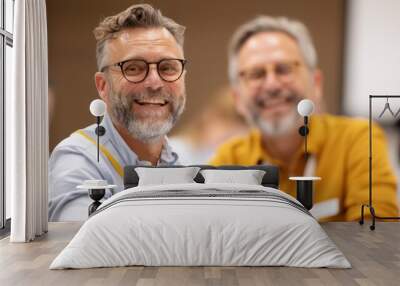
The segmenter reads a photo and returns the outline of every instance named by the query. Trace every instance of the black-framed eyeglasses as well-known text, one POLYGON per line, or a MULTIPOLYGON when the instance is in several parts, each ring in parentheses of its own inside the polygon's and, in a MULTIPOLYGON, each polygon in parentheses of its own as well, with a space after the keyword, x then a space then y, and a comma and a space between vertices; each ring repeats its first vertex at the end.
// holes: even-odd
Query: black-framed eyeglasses
POLYGON ((101 73, 107 68, 113 66, 119 66, 123 75, 126 80, 132 83, 139 83, 144 81, 148 75, 150 68, 151 63, 157 65, 157 72, 161 79, 167 82, 173 82, 177 80, 182 76, 187 60, 181 59, 163 59, 157 62, 148 62, 144 60, 138 59, 132 59, 124 61, 115 64, 106 66, 101 69, 101 73))

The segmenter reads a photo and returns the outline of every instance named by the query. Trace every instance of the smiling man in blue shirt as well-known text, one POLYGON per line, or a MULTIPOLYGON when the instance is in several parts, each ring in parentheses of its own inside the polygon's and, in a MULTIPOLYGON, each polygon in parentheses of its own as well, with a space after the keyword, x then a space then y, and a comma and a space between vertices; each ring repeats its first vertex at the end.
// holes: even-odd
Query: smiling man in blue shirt
MULTIPOLYGON (((119 14, 105 18, 94 31, 97 42, 96 52, 98 71, 95 75, 95 81, 99 96, 105 101, 107 108, 102 124, 106 130, 105 135, 101 137, 100 162, 97 162, 97 151, 95 130, 96 126, 92 125, 76 132, 64 140, 54 149, 49 162, 49 217, 51 221, 82 220, 87 219, 87 211, 91 200, 85 190, 77 190, 77 186, 90 179, 102 179, 117 185, 116 192, 123 190, 122 166, 135 164, 148 165, 168 165, 177 164, 178 157, 169 147, 166 135, 175 124, 183 111, 186 97, 185 86, 185 61, 183 51, 184 27, 161 15, 160 11, 146 4, 132 6, 119 14)), ((109 191, 106 198, 112 195, 109 191)))

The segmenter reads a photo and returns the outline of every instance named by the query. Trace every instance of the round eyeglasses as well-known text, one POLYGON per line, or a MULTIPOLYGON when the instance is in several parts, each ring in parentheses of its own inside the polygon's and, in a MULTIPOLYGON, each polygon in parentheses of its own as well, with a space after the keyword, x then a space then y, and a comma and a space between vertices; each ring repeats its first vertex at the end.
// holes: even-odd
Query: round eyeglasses
POLYGON ((143 82, 146 78, 148 76, 151 64, 155 64, 157 68, 157 72, 161 79, 167 82, 173 82, 179 79, 183 73, 185 65, 187 61, 183 59, 163 59, 157 62, 148 62, 144 60, 138 59, 132 59, 124 61, 112 65, 106 66, 101 69, 102 72, 107 68, 111 66, 119 66, 123 75, 126 80, 132 83, 138 83, 143 82))
POLYGON ((276 77, 280 82, 285 83, 289 83, 294 79, 295 75, 295 71, 297 67, 301 66, 301 63, 298 61, 289 61, 287 62, 281 62, 267 65, 263 66, 258 66, 253 68, 246 71, 242 71, 239 73, 239 77, 244 80, 245 83, 250 87, 258 88, 264 82, 266 77, 271 73, 274 73, 276 77))

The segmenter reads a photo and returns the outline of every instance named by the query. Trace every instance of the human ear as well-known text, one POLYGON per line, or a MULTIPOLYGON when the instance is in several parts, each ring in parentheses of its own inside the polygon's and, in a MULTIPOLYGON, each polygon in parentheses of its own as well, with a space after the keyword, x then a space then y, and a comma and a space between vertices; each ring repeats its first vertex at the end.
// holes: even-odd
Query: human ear
POLYGON ((246 109, 244 101, 241 94, 240 95, 239 87, 236 86, 231 88, 231 95, 233 96, 235 107, 238 113, 245 118, 247 118, 247 109, 246 109))
POLYGON ((108 101, 108 95, 109 85, 106 78, 104 73, 102 72, 96 72, 94 77, 95 81, 96 88, 100 97, 107 103, 108 101))
POLYGON ((313 73, 314 94, 315 99, 319 101, 321 101, 323 97, 323 75, 321 70, 320 69, 316 69, 313 73))
POLYGON ((317 113, 324 111, 326 107, 323 100, 323 74, 321 70, 320 69, 316 69, 312 74, 313 78, 313 100, 315 101, 317 109, 317 113))

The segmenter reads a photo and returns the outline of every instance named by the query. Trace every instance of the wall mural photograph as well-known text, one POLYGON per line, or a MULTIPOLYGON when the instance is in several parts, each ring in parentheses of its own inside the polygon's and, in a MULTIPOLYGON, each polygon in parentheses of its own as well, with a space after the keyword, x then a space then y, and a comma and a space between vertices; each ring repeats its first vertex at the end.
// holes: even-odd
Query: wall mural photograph
POLYGON ((1 180, 0 284, 45 285, 74 280, 75 284, 140 285, 226 285, 349 284, 394 285, 400 269, 398 240, 400 156, 399 141, 400 86, 396 74, 400 65, 397 12, 400 6, 395 0, 388 0, 385 6, 373 0, 295 1, 178 1, 174 0, 150 2, 111 1, 3 0, 1 4, 1 111, 2 175, 1 180))

